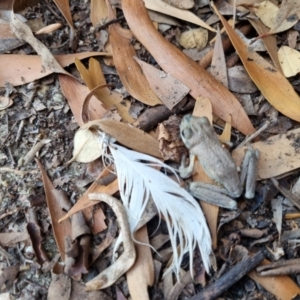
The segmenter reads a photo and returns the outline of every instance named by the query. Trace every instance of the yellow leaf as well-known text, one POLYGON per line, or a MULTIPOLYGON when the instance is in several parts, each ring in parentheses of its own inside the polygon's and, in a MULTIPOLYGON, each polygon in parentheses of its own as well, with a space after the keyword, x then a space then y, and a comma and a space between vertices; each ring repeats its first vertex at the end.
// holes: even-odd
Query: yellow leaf
POLYGON ((259 4, 253 9, 254 12, 266 26, 270 28, 273 26, 275 19, 276 16, 279 10, 279 9, 276 5, 269 1, 264 1, 259 4))
POLYGON ((300 52, 287 46, 283 46, 279 49, 278 54, 279 59, 284 75, 287 77, 295 76, 296 74, 300 72, 300 52))
MULTIPOLYGON (((121 94, 111 91, 108 87, 103 87, 105 88, 97 89, 94 94, 100 100, 105 108, 109 109, 115 106, 118 112, 123 119, 125 121, 130 123, 134 121, 132 117, 128 114, 129 107, 128 103, 124 102, 121 94)), ((96 60, 91 58, 89 62, 89 70, 87 70, 81 62, 77 58, 75 61, 76 66, 89 89, 92 90, 96 87, 101 85, 105 85, 106 81, 101 69, 99 62, 96 60)))

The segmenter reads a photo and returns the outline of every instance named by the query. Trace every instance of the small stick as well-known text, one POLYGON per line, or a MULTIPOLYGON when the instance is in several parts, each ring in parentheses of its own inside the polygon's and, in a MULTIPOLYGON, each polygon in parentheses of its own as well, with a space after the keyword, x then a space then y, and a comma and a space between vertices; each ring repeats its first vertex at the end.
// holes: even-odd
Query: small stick
POLYGON ((256 268, 256 271, 260 273, 268 269, 273 269, 282 267, 292 265, 300 265, 300 258, 296 258, 296 259, 285 260, 274 262, 270 264, 263 265, 256 268))
POLYGON ((261 272, 257 274, 260 276, 273 276, 286 275, 299 274, 300 272, 300 267, 299 262, 296 264, 288 265, 284 266, 274 269, 267 270, 261 272))
POLYGON ((278 191, 279 191, 287 198, 299 209, 300 209, 300 200, 298 196, 297 196, 289 190, 279 185, 279 182, 274 178, 270 178, 271 181, 278 191))
POLYGON ((26 172, 19 170, 14 169, 6 167, 0 167, 0 173, 8 172, 15 173, 13 174, 23 176, 27 173, 26 172))
POLYGON ((16 261, 16 257, 15 257, 8 252, 3 248, 2 247, 1 245, 0 248, 0 254, 1 254, 9 261, 7 262, 12 261, 16 261))
POLYGON ((271 123, 271 122, 267 120, 263 125, 262 127, 257 130, 257 131, 250 135, 246 137, 244 141, 239 144, 236 148, 240 148, 244 146, 248 143, 257 137, 262 132, 268 128, 271 123))
POLYGON ((16 164, 15 160, 12 154, 10 146, 6 146, 9 156, 11 160, 12 166, 15 166, 16 164))
POLYGON ((126 19, 125 18, 124 16, 121 17, 117 18, 109 21, 105 23, 104 24, 99 26, 98 24, 95 29, 97 31, 99 31, 105 29, 110 25, 115 24, 113 23, 117 23, 126 19))
POLYGON ((52 141, 49 139, 44 139, 42 140, 33 146, 25 156, 25 157, 20 159, 18 162, 18 166, 24 166, 30 163, 34 158, 36 154, 43 146, 52 141))
POLYGON ((216 282, 193 297, 189 300, 211 300, 216 298, 226 291, 229 288, 254 268, 264 259, 264 254, 260 251, 253 256, 247 258, 243 260, 238 264, 231 268, 226 274, 219 278, 216 282))
POLYGON ((18 142, 20 140, 22 133, 25 122, 25 120, 21 120, 17 133, 15 140, 15 142, 18 142))

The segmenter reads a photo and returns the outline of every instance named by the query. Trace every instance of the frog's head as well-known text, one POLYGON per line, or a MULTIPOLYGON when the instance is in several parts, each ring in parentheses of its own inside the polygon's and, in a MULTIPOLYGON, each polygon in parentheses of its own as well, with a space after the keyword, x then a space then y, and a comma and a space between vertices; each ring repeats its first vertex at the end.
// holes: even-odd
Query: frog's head
POLYGON ((193 116, 190 114, 184 116, 181 122, 180 127, 180 132, 181 138, 184 143, 189 150, 193 145, 194 143, 194 138, 206 132, 212 128, 210 123, 207 117, 197 117, 193 116))

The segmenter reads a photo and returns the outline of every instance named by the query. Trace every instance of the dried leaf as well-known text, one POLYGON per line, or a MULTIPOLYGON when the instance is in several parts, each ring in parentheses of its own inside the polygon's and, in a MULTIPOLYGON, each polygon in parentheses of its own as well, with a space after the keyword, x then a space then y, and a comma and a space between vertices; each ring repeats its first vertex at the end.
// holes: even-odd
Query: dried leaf
POLYGON ((0 47, 0 53, 4 53, 11 50, 21 46, 26 43, 25 42, 18 39, 11 31, 8 21, 6 22, 2 19, 1 18, 0 29, 0 42, 1 40, 0 47))
POLYGON ((270 33, 276 33, 284 31, 290 28, 295 25, 298 21, 300 17, 300 2, 297 0, 283 0, 281 4, 280 8, 277 13, 273 24, 271 28, 270 33))
MULTIPOLYGON (((260 150, 260 156, 258 160, 258 180, 265 179, 277 176, 296 169, 300 167, 300 162, 298 148, 297 138, 300 137, 300 128, 288 131, 286 134, 280 134, 269 138, 264 141, 257 142, 252 144, 253 148, 260 150)), ((234 150, 232 153, 233 158, 238 166, 241 165, 246 147, 242 147, 234 150)))
MULTIPOLYGON (((266 50, 266 48, 263 41, 265 39, 258 39, 253 42, 254 39, 253 38, 249 39, 239 30, 237 29, 235 29, 235 31, 243 41, 249 48, 249 50, 251 50, 257 52, 265 52, 266 50)), ((253 19, 249 18, 248 21, 252 23, 253 19)), ((258 30, 257 27, 256 30, 258 30)), ((261 21, 260 23, 262 24, 261 21)), ((266 28, 265 25, 264 27, 266 28)), ((255 21, 257 21, 256 19, 255 21)))
MULTIPOLYGON (((37 79, 42 78, 50 74, 52 74, 52 70, 46 70, 42 74, 42 63, 40 55, 21 55, 5 54, 0 56, 0 69, 4 70, 5 68, 6 72, 0 72, 0 87, 5 87, 5 82, 8 82, 14 86, 22 85, 33 81, 37 79)), ((92 56, 102 55, 110 55, 109 53, 99 52, 86 52, 82 53, 79 53, 67 55, 59 55, 54 58, 59 62, 62 67, 66 67, 75 62, 75 58, 82 59, 92 56)))
POLYGON ((66 222, 59 224, 57 221, 65 215, 63 208, 64 203, 63 202, 66 196, 62 192, 55 189, 52 183, 49 179, 40 162, 36 158, 36 161, 41 171, 43 180, 46 197, 47 205, 49 210, 52 226, 53 231, 57 246, 60 253, 62 259, 65 260, 65 236, 71 236, 71 224, 69 220, 66 220, 66 222))
MULTIPOLYGON (((190 93, 195 99, 200 96, 205 97, 210 99, 213 105, 213 112, 221 118, 226 120, 229 115, 232 115, 232 120, 233 126, 237 128, 246 135, 254 131, 253 127, 243 108, 234 96, 221 84, 200 66, 171 44, 162 36, 158 33, 153 25, 141 0, 123 0, 122 5, 123 11, 130 28, 139 41, 145 46, 163 70, 179 80, 191 89, 190 93), (136 7, 133 12, 132 7, 136 7)), ((152 3, 154 1, 148 1, 152 3)))
MULTIPOLYGON (((253 270, 247 274, 250 278, 256 282, 261 285, 268 291, 274 295, 277 299, 284 300, 288 300, 293 299, 296 295, 300 294, 300 289, 294 281, 288 276, 265 276, 267 277, 258 276, 256 271, 253 270)), ((265 259, 261 264, 262 265, 269 264, 270 262, 269 261, 265 259)))
MULTIPOLYGON (((95 95, 101 102, 106 109, 110 109, 113 107, 115 107, 124 121, 129 122, 133 122, 133 118, 128 114, 129 108, 129 104, 127 108, 124 101, 122 95, 116 92, 111 91, 108 87, 105 87, 100 89, 95 90, 95 95)), ((98 61, 94 59, 90 59, 89 64, 89 71, 84 66, 79 60, 75 59, 75 64, 81 75, 86 84, 91 92, 95 88, 102 85, 106 85, 106 81, 101 69, 100 65, 98 61)))
POLYGON ((0 245, 4 247, 8 247, 20 242, 24 241, 30 238, 29 237, 27 230, 23 232, 14 232, 4 233, 0 233, 0 245))
POLYGON ((228 88, 228 81, 227 70, 224 51, 222 43, 221 34, 218 26, 218 28, 214 48, 214 50, 211 65, 210 73, 220 82, 227 88, 228 88))
POLYGON ((279 10, 279 9, 275 4, 270 1, 264 1, 254 6, 256 7, 252 8, 252 10, 260 19, 267 27, 271 28, 274 24, 276 16, 279 10))
MULTIPOLYGON (((82 108, 85 97, 89 94, 89 89, 70 76, 63 75, 59 75, 59 80, 60 84, 63 94, 67 99, 73 114, 76 121, 80 126, 84 124, 82 117, 82 108)), ((91 120, 95 120, 100 119, 104 116, 107 111, 102 105, 100 101, 95 97, 93 96, 90 101, 89 110, 89 116, 91 120)))
POLYGON ((284 74, 287 78, 288 77, 294 76, 300 72, 300 52, 287 46, 283 46, 279 49, 278 54, 279 60, 284 74))
POLYGON ((148 245, 149 245, 148 231, 146 226, 144 226, 135 233, 134 238, 139 242, 135 245, 137 257, 135 262, 133 266, 126 274, 127 281, 130 295, 133 299, 146 300, 150 299, 148 293, 148 286, 152 286, 154 282, 154 268, 152 256, 151 249, 148 245))
POLYGON ((13 103, 12 99, 11 99, 8 97, 4 96, 0 96, 0 110, 3 110, 11 106, 13 103))
POLYGON ((189 93, 190 89, 182 83, 173 77, 169 74, 159 70, 152 66, 142 61, 135 57, 135 59, 140 66, 143 71, 143 73, 146 77, 152 89, 156 94, 161 101, 171 110, 175 106, 189 93))
POLYGON ((257 91, 257 87, 256 86, 252 81, 247 72, 243 66, 238 66, 238 65, 228 69, 229 89, 234 92, 239 93, 245 93, 243 94, 253 93, 257 91))
POLYGON ((172 6, 160 0, 144 0, 146 8, 155 11, 172 16, 176 18, 184 20, 188 22, 196 24, 213 32, 215 32, 215 29, 214 29, 208 25, 203 21, 195 15, 189 11, 179 9, 172 6))
POLYGON ((208 32, 206 29, 200 28, 194 28, 196 29, 191 29, 182 33, 181 34, 179 38, 179 43, 183 48, 188 49, 193 48, 197 48, 198 51, 201 51, 207 45, 208 37, 208 32))
POLYGON ((54 2, 59 9, 60 11, 63 15, 67 22, 70 27, 71 32, 70 37, 71 42, 73 41, 75 34, 75 30, 71 13, 69 4, 69 0, 54 0, 54 2))
POLYGON ((235 32, 228 24, 224 18, 215 10, 227 31, 229 37, 245 67, 249 75, 269 103, 275 107, 279 111, 293 120, 300 121, 300 115, 297 113, 300 109, 300 100, 297 94, 291 85, 281 73, 279 72, 270 64, 255 52, 249 51, 247 47, 235 32))
POLYGON ((95 93, 101 89, 108 87, 112 87, 112 85, 110 84, 102 84, 104 85, 100 85, 91 90, 89 94, 85 97, 82 107, 81 118, 85 124, 86 123, 89 121, 91 121, 90 113, 89 112, 89 107, 90 101, 93 97, 95 93))
POLYGON ((124 123, 116 121, 110 120, 104 120, 100 120, 92 121, 84 125, 80 130, 87 128, 98 128, 102 131, 106 133, 114 138, 120 143, 127 147, 131 148, 137 151, 151 155, 156 157, 161 158, 161 155, 159 151, 159 142, 154 138, 148 134, 143 131, 139 129, 124 123))
MULTIPOLYGON (((68 213, 59 219, 58 222, 61 222, 66 220, 71 216, 76 213, 96 204, 98 204, 94 201, 90 201, 88 197, 89 192, 90 193, 104 193, 112 195, 118 191, 118 181, 116 180, 106 186, 97 184, 96 182, 93 183, 84 194, 68 212, 68 213)), ((109 174, 110 171, 108 169, 104 169, 98 177, 96 181, 100 180, 100 179, 109 174)), ((103 218, 104 220, 104 215, 103 218)))
POLYGON ((102 149, 99 144, 99 140, 98 135, 94 134, 89 128, 84 128, 86 129, 78 130, 75 134, 74 139, 74 143, 73 156, 71 160, 68 163, 75 161, 86 163, 93 161, 102 155, 102 149))
MULTIPOLYGON (((259 20, 249 19, 249 21, 254 28, 255 28, 259 35, 263 36, 263 38, 256 41, 256 42, 261 41, 263 42, 275 66, 279 72, 283 73, 278 56, 277 51, 277 44, 276 37, 273 35, 264 35, 268 32, 268 28, 259 20)), ((257 50, 251 47, 254 45, 249 45, 249 51, 250 49, 253 51, 257 51, 257 50)))
POLYGON ((51 53, 45 45, 35 38, 30 28, 24 23, 12 12, 12 15, 10 24, 12 32, 21 40, 23 40, 30 44, 34 49, 41 57, 42 61, 42 73, 47 69, 53 72, 69 75, 69 73, 65 71, 55 59, 51 53))
POLYGON ((35 255, 38 262, 41 266, 46 262, 49 262, 49 259, 44 248, 42 243, 43 239, 41 233, 41 229, 38 223, 37 214, 37 212, 31 208, 29 212, 29 218, 28 223, 26 227, 28 232, 35 255))
POLYGON ((68 300, 70 299, 71 289, 71 278, 65 274, 61 274, 57 276, 54 275, 54 279, 53 277, 48 291, 48 300, 55 300, 59 299, 64 300, 68 300))
POLYGON ((194 4, 194 0, 163 0, 163 1, 172 6, 176 7, 180 9, 189 9, 193 8, 195 3, 194 4))
POLYGON ((94 27, 98 25, 99 24, 101 25, 108 21, 108 12, 106 2, 105 0, 91 0, 90 12, 90 16, 92 23, 94 27))
MULTIPOLYGON (((105 292, 99 291, 86 291, 86 289, 85 285, 80 283, 73 280, 72 282, 72 286, 71 295, 69 299, 72 300, 83 300, 81 299, 88 300, 97 300, 99 299, 104 300, 113 300, 112 298, 108 296, 105 292)), ((55 298, 58 299, 60 298, 55 298)))
POLYGON ((160 99, 159 99, 151 88, 145 76, 142 72, 138 64, 134 59, 137 55, 133 45, 130 42, 132 35, 130 31, 126 29, 122 29, 119 24, 114 24, 109 27, 110 38, 115 66, 117 71, 124 86, 131 96, 144 103, 153 106, 161 103, 160 99))
POLYGON ((5 289, 8 290, 9 290, 13 284, 15 279, 19 273, 20 265, 13 265, 15 266, 10 266, 3 269, 0 275, 0 284, 1 294, 5 289), (5 284, 5 288, 4 286, 5 284))

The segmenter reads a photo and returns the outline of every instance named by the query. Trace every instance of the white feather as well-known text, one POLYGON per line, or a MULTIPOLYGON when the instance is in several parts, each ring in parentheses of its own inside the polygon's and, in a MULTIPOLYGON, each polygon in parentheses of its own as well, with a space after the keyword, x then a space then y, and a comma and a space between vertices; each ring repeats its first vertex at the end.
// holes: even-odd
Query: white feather
POLYGON ((135 231, 137 225, 141 218, 151 196, 160 214, 164 216, 169 231, 171 244, 173 249, 174 259, 167 272, 172 270, 178 276, 183 256, 188 252, 190 257, 190 268, 192 272, 193 260, 193 253, 196 246, 199 247, 205 269, 209 272, 210 265, 211 241, 210 233, 200 206, 192 196, 175 181, 153 167, 158 166, 170 170, 175 174, 174 170, 159 160, 151 156, 136 152, 115 144, 109 143, 108 145, 114 160, 116 172, 118 177, 121 198, 127 211, 131 232, 135 231), (179 251, 177 251, 177 237, 179 240, 179 251))

